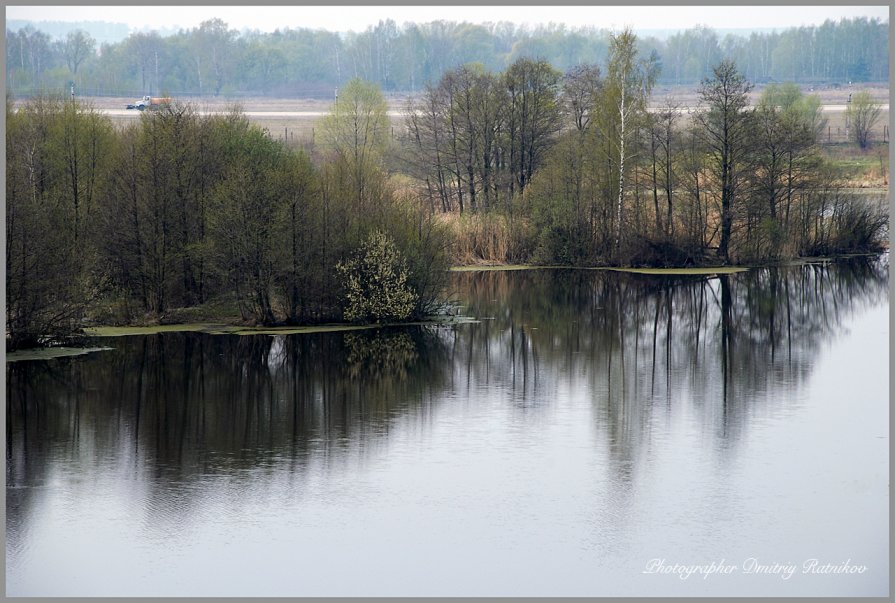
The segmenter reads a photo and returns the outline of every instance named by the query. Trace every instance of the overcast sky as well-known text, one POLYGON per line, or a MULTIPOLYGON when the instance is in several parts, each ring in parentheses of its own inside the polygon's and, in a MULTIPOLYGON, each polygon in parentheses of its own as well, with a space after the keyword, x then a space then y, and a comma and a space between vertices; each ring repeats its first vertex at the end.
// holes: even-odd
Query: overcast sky
POLYGON ((575 26, 587 25, 613 29, 630 26, 636 29, 683 29, 699 24, 715 28, 767 28, 819 24, 828 18, 837 20, 843 17, 868 16, 888 20, 889 6, 712 6, 665 6, 661 7, 637 6, 528 6, 522 7, 500 6, 234 6, 162 6, 147 2, 139 6, 7 6, 5 18, 53 21, 99 21, 122 22, 135 29, 152 28, 194 27, 204 20, 219 16, 233 29, 247 28, 268 31, 288 27, 321 28, 336 31, 361 31, 383 19, 390 18, 400 24, 407 21, 426 22, 439 19, 470 22, 505 21, 534 24, 554 22, 575 26))

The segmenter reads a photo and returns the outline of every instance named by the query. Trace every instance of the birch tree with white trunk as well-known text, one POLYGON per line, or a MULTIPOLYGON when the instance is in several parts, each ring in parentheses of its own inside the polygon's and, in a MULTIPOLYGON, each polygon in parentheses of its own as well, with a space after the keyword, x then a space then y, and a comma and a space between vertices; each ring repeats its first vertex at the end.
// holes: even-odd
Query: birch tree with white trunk
POLYGON ((636 42, 636 37, 629 28, 619 34, 611 36, 607 74, 605 82, 604 111, 608 112, 607 121, 610 127, 603 133, 615 139, 610 146, 615 150, 613 159, 616 164, 618 184, 617 190, 613 250, 614 259, 618 258, 621 245, 622 225, 625 190, 626 163, 632 158, 630 141, 646 114, 647 102, 657 74, 657 63, 654 55, 645 60, 638 60, 636 42))

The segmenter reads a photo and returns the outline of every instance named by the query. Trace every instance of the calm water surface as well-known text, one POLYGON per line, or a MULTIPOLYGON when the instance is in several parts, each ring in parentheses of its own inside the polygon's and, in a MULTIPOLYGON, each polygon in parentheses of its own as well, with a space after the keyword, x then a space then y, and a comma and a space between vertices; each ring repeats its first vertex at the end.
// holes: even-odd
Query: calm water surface
POLYGON ((114 350, 78 357, 7 365, 7 593, 12 596, 193 595, 883 595, 888 594, 888 259, 879 261, 755 270, 730 276, 660 277, 593 271, 551 271, 454 273, 451 293, 479 323, 452 326, 286 336, 216 336, 182 333, 104 339, 114 350), (644 573, 712 562, 736 568, 727 574, 644 573), (803 573, 809 559, 866 570, 860 574, 803 573), (749 573, 752 558, 772 573, 749 573))

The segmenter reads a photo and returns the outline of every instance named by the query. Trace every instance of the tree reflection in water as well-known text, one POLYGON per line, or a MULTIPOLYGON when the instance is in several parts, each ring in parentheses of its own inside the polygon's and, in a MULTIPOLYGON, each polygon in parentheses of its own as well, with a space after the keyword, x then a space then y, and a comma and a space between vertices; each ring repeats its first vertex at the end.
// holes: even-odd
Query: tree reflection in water
POLYGON ((458 297, 468 303, 467 313, 487 320, 458 332, 458 342, 452 349, 452 361, 461 383, 483 383, 507 394, 519 405, 539 405, 555 399, 560 382, 590 393, 600 431, 604 432, 622 471, 632 466, 650 422, 692 405, 718 436, 735 443, 753 411, 770 400, 787 401, 805 380, 824 342, 834 339, 842 323, 860 309, 886 301, 888 292, 888 260, 862 258, 830 264, 755 269, 730 275, 660 276, 602 271, 558 270, 458 273, 458 297))
POLYGON ((732 451, 747 431, 751 417, 773 405, 793 404, 824 343, 832 340, 848 317, 865 307, 887 301, 888 258, 757 270, 721 276, 655 276, 581 270, 456 273, 452 289, 478 324, 280 336, 211 336, 193 332, 116 338, 113 351, 49 361, 26 361, 7 364, 7 525, 11 551, 22 538, 20 527, 32 511, 32 496, 58 472, 89 464, 117 467, 122 474, 151 476, 147 501, 176 500, 178 514, 188 512, 191 483, 199 476, 250 480, 284 462, 298 479, 309 466, 336 467, 342 458, 360 458, 386 443, 395 421, 415 420, 427 426, 440 408, 486 390, 485 403, 507 406, 532 419, 561 400, 580 397, 591 407, 598 446, 606 446, 611 470, 623 491, 612 494, 624 500, 654 428, 685 412, 698 417, 706 431, 732 451))

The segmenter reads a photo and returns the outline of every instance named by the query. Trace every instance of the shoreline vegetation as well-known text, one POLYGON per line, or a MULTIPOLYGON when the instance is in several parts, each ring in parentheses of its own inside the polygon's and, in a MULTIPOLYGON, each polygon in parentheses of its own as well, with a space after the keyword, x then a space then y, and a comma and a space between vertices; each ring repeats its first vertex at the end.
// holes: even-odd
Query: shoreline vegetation
MULTIPOLYGON (((612 37, 606 65, 580 65, 563 74, 548 63, 522 58, 497 74, 472 63, 451 70, 409 102, 401 128, 391 124, 382 92, 373 84, 356 79, 341 88, 332 109, 319 123, 319 143, 309 150, 291 148, 248 120, 238 106, 223 114, 202 114, 193 105, 173 103, 121 129, 89 105, 47 95, 18 103, 7 96, 7 351, 66 343, 86 325, 130 325, 224 323, 223 332, 372 328, 376 325, 417 324, 444 313, 443 294, 452 263, 458 270, 566 267, 662 274, 710 274, 819 257, 886 251, 889 221, 886 195, 849 190, 850 173, 839 170, 821 143, 826 124, 817 98, 790 84, 767 86, 755 107, 747 101, 752 87, 731 61, 721 61, 699 88, 700 108, 684 120, 670 99, 660 111, 647 111, 660 67, 653 56, 639 57, 634 34, 624 31, 612 37)), ((856 155, 886 151, 889 143, 872 140, 880 106, 867 94, 857 92, 849 106, 856 155)))
MULTIPOLYGON (((167 333, 195 332, 211 335, 289 335, 346 332, 417 326, 449 326, 480 322, 480 318, 458 314, 447 314, 429 316, 422 320, 412 322, 355 324, 345 323, 296 326, 262 326, 229 322, 205 322, 118 326, 108 325, 95 325, 82 328, 82 334, 77 334, 69 344, 78 342, 129 336, 153 335, 167 333)), ((538 270, 561 270, 608 271, 639 275, 666 276, 713 276, 741 273, 755 269, 828 263, 858 257, 877 257, 881 254, 852 254, 832 257, 803 258, 759 266, 713 266, 682 268, 637 268, 552 266, 496 264, 482 264, 467 266, 450 266, 449 272, 508 272, 538 270)), ((59 346, 27 348, 6 352, 6 362, 62 358, 115 349, 107 346, 83 347, 65 345, 59 346)))
MULTIPOLYGON (((65 345, 46 347, 33 347, 6 352, 6 362, 13 362, 31 360, 44 360, 82 355, 115 349, 107 346, 77 346, 72 344, 113 339, 117 337, 152 335, 170 333, 196 332, 211 335, 291 335, 361 331, 416 326, 449 326, 480 322, 480 318, 458 314, 447 313, 411 322, 355 324, 344 323, 297 326, 261 326, 232 322, 207 321, 125 326, 95 325, 85 327, 65 345)), ((758 266, 714 266, 683 268, 644 268, 588 267, 488 264, 449 267, 449 272, 508 272, 538 270, 610 271, 638 275, 667 276, 713 276, 741 273, 755 269, 828 263, 858 257, 878 257, 880 254, 853 254, 831 257, 802 258, 758 266)))

